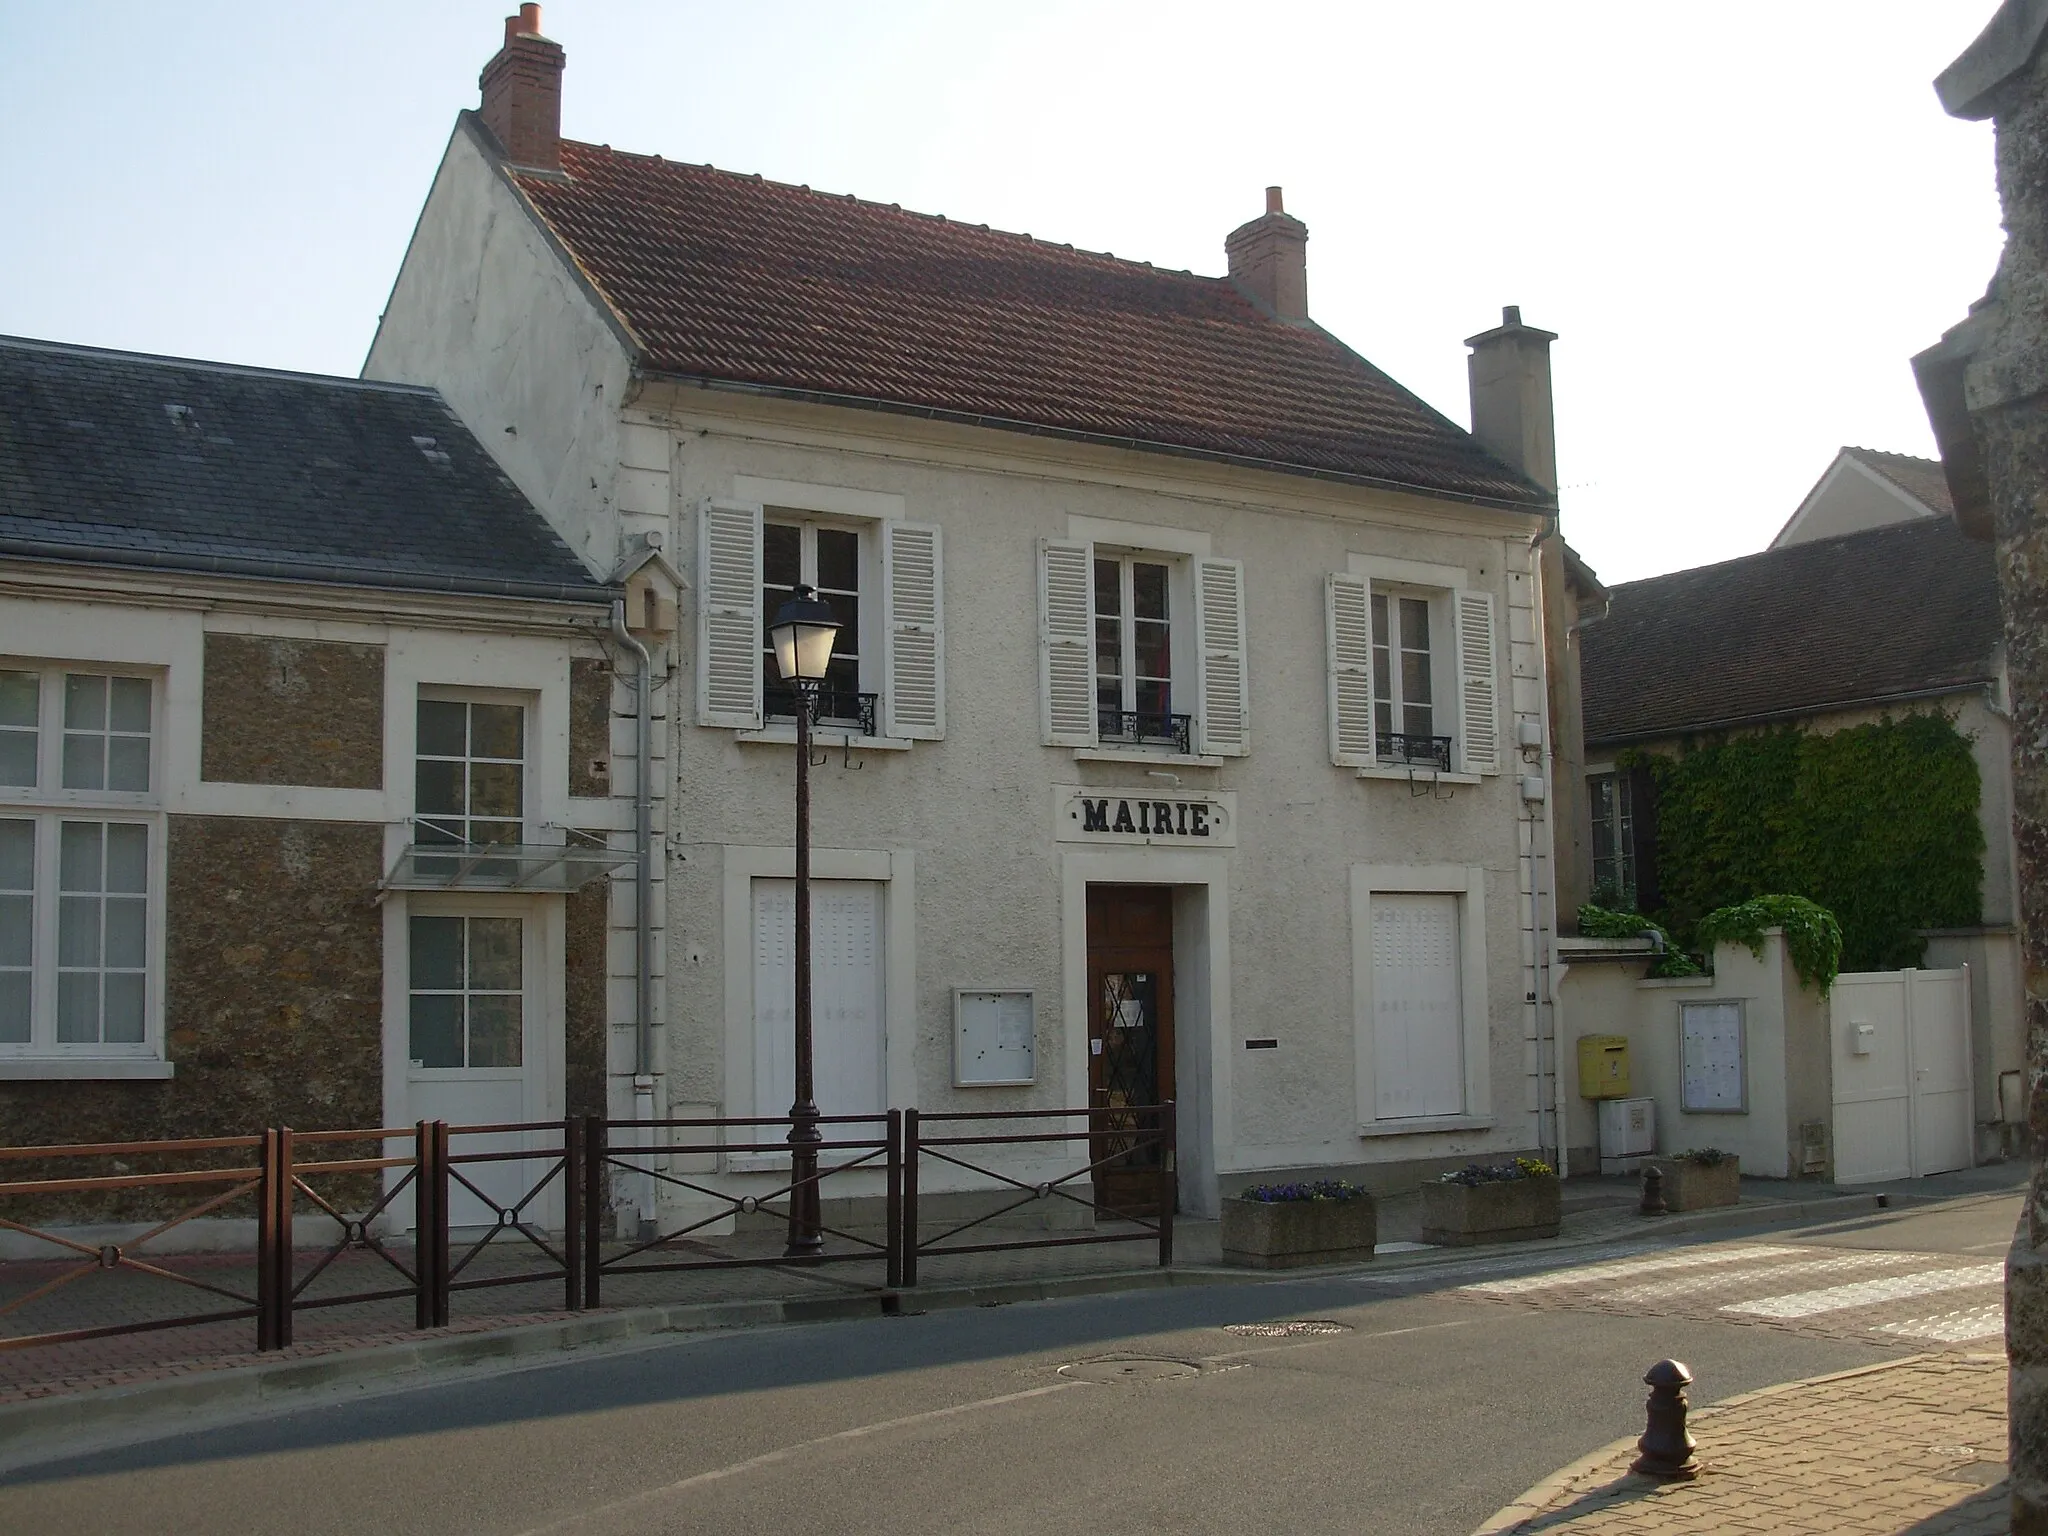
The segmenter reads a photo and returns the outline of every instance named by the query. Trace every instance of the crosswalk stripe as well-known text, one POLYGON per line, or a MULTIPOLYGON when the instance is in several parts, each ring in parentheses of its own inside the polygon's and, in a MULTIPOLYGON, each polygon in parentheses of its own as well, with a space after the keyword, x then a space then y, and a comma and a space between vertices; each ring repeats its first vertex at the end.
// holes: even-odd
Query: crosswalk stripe
POLYGON ((1926 1271, 1762 1298, 1723 1306, 1720 1311, 1778 1319, 1795 1319, 1937 1293, 2003 1283, 2004 1267, 2002 1262, 1967 1267, 1926 1271))
POLYGON ((1923 1319, 1880 1325, 1875 1331, 1907 1337, 1926 1339, 1946 1343, 1960 1343, 1999 1336, 2004 1332, 2004 1309, 2001 1303, 1964 1309, 1923 1319))
POLYGON ((1561 1286, 1587 1284, 1668 1270, 1737 1263, 1798 1253, 1803 1250, 1782 1246, 1759 1245, 1736 1248, 1690 1250, 1644 1259, 1555 1270, 1509 1279, 1468 1284, 1461 1289, 1493 1295, 1509 1295, 1561 1286))
POLYGON ((1733 1285, 1776 1280, 1796 1275, 1811 1275, 1860 1271, 1891 1264, 1926 1263, 1925 1255, 1856 1253, 1832 1258, 1690 1275, 1684 1278, 1635 1285, 1601 1293, 1595 1298, 1603 1302, 1627 1304, 1666 1300, 1733 1285))

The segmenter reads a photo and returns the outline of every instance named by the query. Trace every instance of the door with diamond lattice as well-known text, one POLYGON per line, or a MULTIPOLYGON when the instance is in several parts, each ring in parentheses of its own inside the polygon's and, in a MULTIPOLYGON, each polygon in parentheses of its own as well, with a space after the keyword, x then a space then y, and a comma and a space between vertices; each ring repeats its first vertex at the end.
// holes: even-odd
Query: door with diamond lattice
POLYGON ((1088 891, 1089 1081, 1091 1105, 1112 1111, 1097 1118, 1091 1148, 1097 1203, 1136 1216, 1157 1215, 1161 1149, 1157 1143, 1158 1117, 1143 1110, 1174 1098, 1172 898, 1171 887, 1091 886, 1088 891))

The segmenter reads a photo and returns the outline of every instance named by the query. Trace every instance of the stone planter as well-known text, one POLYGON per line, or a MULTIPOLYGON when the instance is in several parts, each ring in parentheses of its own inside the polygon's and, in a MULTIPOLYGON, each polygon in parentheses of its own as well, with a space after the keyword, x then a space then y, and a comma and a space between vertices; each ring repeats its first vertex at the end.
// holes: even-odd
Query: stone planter
POLYGON ((1737 1204, 1739 1197, 1739 1158, 1731 1155, 1718 1165, 1709 1167, 1677 1157, 1656 1159, 1655 1164, 1663 1173, 1663 1193, 1668 1211, 1675 1213, 1737 1204))
POLYGON ((1222 1201, 1221 1243, 1225 1263, 1262 1268, 1285 1268, 1371 1260, 1376 1240, 1376 1204, 1369 1195, 1350 1200, 1263 1202, 1232 1198, 1222 1201))
POLYGON ((1555 1176, 1516 1179, 1468 1185, 1452 1182, 1431 1181, 1422 1185, 1422 1239, 1425 1243, 1462 1246, 1480 1243, 1556 1237, 1561 1224, 1561 1189, 1555 1176))

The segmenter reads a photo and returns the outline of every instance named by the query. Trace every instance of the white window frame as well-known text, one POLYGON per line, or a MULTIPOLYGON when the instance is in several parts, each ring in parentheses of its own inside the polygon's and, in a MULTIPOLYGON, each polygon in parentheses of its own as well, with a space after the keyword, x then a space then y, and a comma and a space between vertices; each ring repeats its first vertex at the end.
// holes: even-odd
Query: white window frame
MULTIPOLYGON (((1354 767, 1357 778, 1408 781, 1424 775, 1444 785, 1479 785, 1487 774, 1499 772, 1498 748, 1493 769, 1474 769, 1467 766, 1467 727, 1457 607, 1461 595, 1476 591, 1465 568, 1354 553, 1348 557, 1346 574, 1367 583, 1368 674, 1371 668, 1371 599, 1379 596, 1421 598, 1430 603, 1433 735, 1450 738, 1452 769, 1442 772, 1429 764, 1398 761, 1383 755, 1374 718, 1372 762, 1354 767)), ((1501 618, 1498 598, 1493 600, 1496 651, 1491 663, 1496 716, 1503 682, 1498 651, 1501 618)), ((1374 715, 1379 702, 1374 678, 1374 715)), ((1393 716, 1397 728, 1400 722, 1398 707, 1393 716)))
POLYGON ((1360 865, 1351 867, 1352 960, 1354 1005, 1354 1041, 1358 1131, 1360 1138, 1491 1129, 1496 1124, 1492 1109, 1485 913, 1485 871, 1479 866, 1431 865, 1360 865), (1372 902, 1376 895, 1448 893, 1458 897, 1460 961, 1460 1005, 1463 1034, 1464 1105, 1461 1113, 1446 1116, 1383 1118, 1377 1114, 1376 1064, 1374 1058, 1374 974, 1372 948, 1372 902))
POLYGON ((1637 885, 1636 852, 1634 844, 1634 821, 1638 809, 1634 806, 1630 775, 1611 764, 1590 766, 1585 777, 1589 830, 1587 854, 1591 890, 1597 892, 1601 883, 1598 875, 1597 834, 1602 822, 1596 798, 1596 786, 1603 780, 1612 784, 1614 815, 1611 822, 1612 863, 1615 867, 1615 887, 1620 905, 1633 907, 1637 885))
MULTIPOLYGON (((860 615, 856 633, 858 669, 856 692, 876 694, 877 735, 881 734, 880 713, 885 703, 881 672, 881 619, 882 583, 878 525, 870 520, 820 514, 795 507, 771 505, 762 510, 762 588, 766 588, 765 547, 769 527, 794 527, 800 531, 799 581, 817 588, 817 534, 823 530, 848 532, 856 538, 857 597, 860 615)), ((767 709, 766 692, 769 679, 765 630, 774 618, 763 605, 763 718, 765 726, 793 729, 794 714, 773 714, 767 709)), ((844 729, 852 721, 820 718, 819 728, 844 729)))
MULTIPOLYGON (((535 843, 537 820, 535 808, 539 797, 537 749, 540 697, 535 692, 421 682, 414 688, 410 759, 404 793, 410 810, 411 842, 423 841, 418 835, 421 821, 444 819, 436 813, 421 813, 417 803, 417 770, 421 755, 417 732, 417 710, 419 702, 453 702, 519 706, 522 710, 521 804, 518 816, 521 843, 535 843)), ((462 821, 495 821, 509 818, 472 816, 465 812, 462 821)), ((436 761, 451 760, 435 756, 436 761)))
POLYGON ((0 656, 0 670, 26 672, 39 677, 35 786, 0 785, 0 819, 29 821, 35 829, 31 943, 31 1040, 0 1043, 0 1080, 56 1078, 169 1078, 175 1069, 164 1058, 164 985, 166 940, 167 822, 161 809, 166 737, 164 671, 158 666, 0 656), (144 894, 146 903, 143 1038, 138 1042, 61 1042, 57 1040, 58 947, 61 824, 68 821, 142 826, 149 835, 144 894), (150 684, 149 787, 140 791, 66 789, 62 782, 65 679, 70 676, 138 678, 150 684))
POLYGON ((1374 738, 1377 767, 1405 774, 1415 764, 1389 755, 1377 726, 1381 703, 1387 703, 1392 734, 1403 735, 1405 704, 1401 694, 1403 640, 1397 607, 1405 600, 1420 601, 1427 605, 1427 616, 1432 724, 1431 736, 1449 739, 1455 773, 1462 741, 1462 721, 1457 694, 1456 623, 1451 590, 1374 579, 1368 593, 1368 624, 1373 623, 1373 606, 1383 600, 1388 606, 1391 697, 1382 700, 1376 666, 1377 640, 1372 641, 1376 660, 1373 678, 1374 738))
MULTIPOLYGON (((1175 553, 1097 543, 1092 547, 1089 574, 1092 593, 1096 564, 1114 561, 1119 571, 1120 710, 1125 713, 1136 712, 1136 631, 1134 566, 1141 564, 1162 567, 1166 574, 1166 621, 1168 628, 1168 715, 1181 714, 1188 716, 1191 748, 1199 722, 1199 698, 1196 693, 1193 637, 1191 559, 1175 553), (1193 697, 1197 708, 1178 708, 1193 697)), ((1097 706, 1097 742, 1106 747, 1150 755, 1173 752, 1170 742, 1102 737, 1099 702, 1097 706)), ((1099 685, 1100 678, 1091 634, 1090 667, 1091 683, 1099 685)))

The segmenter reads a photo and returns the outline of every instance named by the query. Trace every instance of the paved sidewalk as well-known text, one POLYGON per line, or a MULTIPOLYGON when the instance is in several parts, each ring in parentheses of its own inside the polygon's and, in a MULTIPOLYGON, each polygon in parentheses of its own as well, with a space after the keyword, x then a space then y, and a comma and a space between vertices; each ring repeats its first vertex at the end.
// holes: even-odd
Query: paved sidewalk
POLYGON ((1850 1536, 1988 1536, 2007 1530, 2005 1362, 1999 1354, 1924 1356, 1765 1389, 1694 1411, 1690 1425, 1704 1470, 1697 1482, 1659 1483, 1626 1470, 1638 1452, 1633 1439, 1617 1441, 1541 1483, 1483 1525, 1475 1536, 1539 1533, 1574 1536, 1678 1536, 1682 1533, 1840 1533, 1850 1536))

